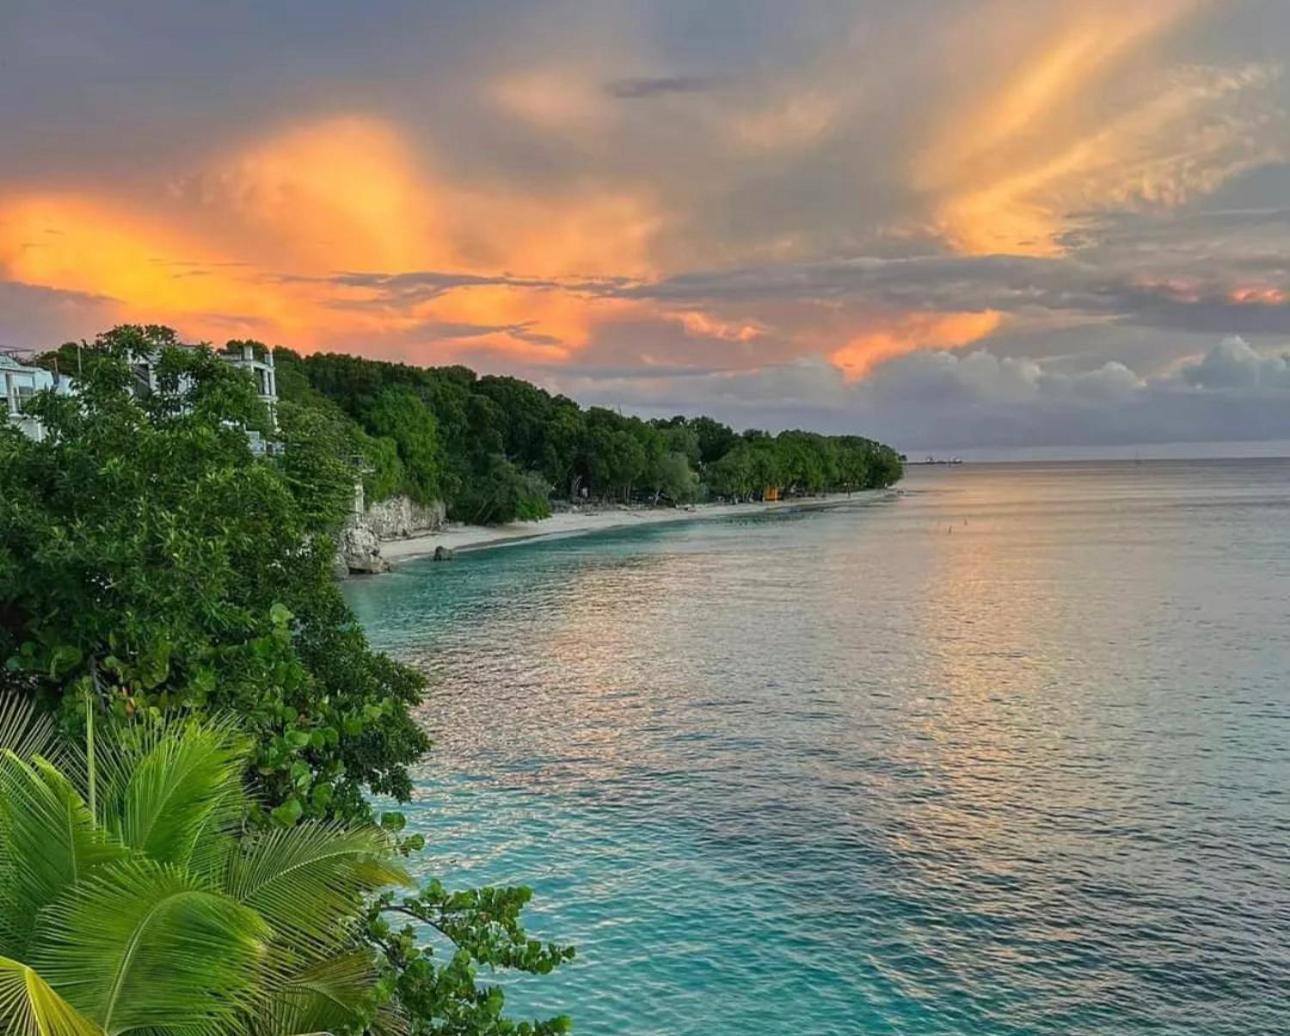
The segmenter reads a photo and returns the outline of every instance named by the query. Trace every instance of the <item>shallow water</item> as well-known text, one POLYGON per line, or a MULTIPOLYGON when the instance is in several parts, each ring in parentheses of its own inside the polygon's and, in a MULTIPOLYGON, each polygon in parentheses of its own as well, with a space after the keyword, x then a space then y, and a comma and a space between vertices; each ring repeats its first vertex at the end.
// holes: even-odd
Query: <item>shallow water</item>
POLYGON ((517 882, 536 888, 531 927, 580 948, 578 961, 555 975, 509 987, 517 1010, 572 1012, 579 1034, 1274 1034, 1290 1030, 1290 461, 911 467, 904 497, 824 511, 667 526, 493 550, 349 585, 348 595, 376 644, 426 669, 434 687, 423 716, 438 745, 421 769, 410 823, 430 838, 429 865, 452 883, 517 882))

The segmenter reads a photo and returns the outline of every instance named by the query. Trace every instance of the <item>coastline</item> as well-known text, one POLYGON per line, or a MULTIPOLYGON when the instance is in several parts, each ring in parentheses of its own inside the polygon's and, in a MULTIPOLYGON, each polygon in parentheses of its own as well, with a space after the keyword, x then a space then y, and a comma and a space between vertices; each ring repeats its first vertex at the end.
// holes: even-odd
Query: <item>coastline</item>
POLYGON ((460 525, 414 537, 381 541, 381 556, 392 566, 432 556, 439 546, 456 553, 487 549, 542 539, 562 538, 625 528, 685 521, 699 521, 784 510, 814 510, 876 501, 897 490, 890 488, 863 490, 782 501, 733 504, 700 504, 689 510, 678 508, 628 508, 559 513, 533 522, 518 522, 500 526, 460 525))

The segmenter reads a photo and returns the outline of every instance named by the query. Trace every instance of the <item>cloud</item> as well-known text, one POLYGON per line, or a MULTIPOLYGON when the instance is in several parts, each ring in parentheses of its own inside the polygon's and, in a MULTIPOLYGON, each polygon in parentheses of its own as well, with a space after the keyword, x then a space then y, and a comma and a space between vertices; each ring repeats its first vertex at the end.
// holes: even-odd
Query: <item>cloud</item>
MULTIPOLYGON (((375 340, 404 356, 413 333, 433 344, 434 328, 465 324, 491 327, 489 347, 524 355, 559 342, 567 349, 585 343, 597 314, 622 310, 627 303, 574 291, 584 278, 649 273, 644 251, 657 219, 645 197, 588 183, 554 194, 524 194, 499 185, 454 182, 444 177, 396 127, 380 121, 346 116, 258 138, 232 156, 219 155, 174 180, 168 197, 149 207, 88 191, 0 193, 0 270, 14 280, 70 291, 112 296, 126 315, 177 324, 190 336, 255 335, 310 348, 375 340), (391 273, 334 272, 341 263, 391 273)), ((445 359, 456 345, 455 335, 439 341, 445 359)))
POLYGON ((1055 446, 1273 440, 1290 440, 1290 379, 1285 358, 1264 355, 1230 340, 1214 346, 1170 373, 1146 377, 1115 360, 1079 370, 1063 370, 1060 363, 997 355, 989 350, 916 352, 880 366, 866 381, 848 382, 834 365, 806 358, 750 370, 654 370, 596 368, 538 369, 532 373, 555 388, 593 402, 617 402, 643 414, 713 413, 737 427, 810 427, 839 432, 863 430, 908 451, 1055 446))
POLYGON ((657 77, 626 78, 611 80, 604 85, 605 92, 611 97, 622 100, 646 99, 671 94, 689 94, 706 92, 714 88, 715 84, 713 80, 699 76, 663 76, 657 77))
POLYGON ((1089 370, 1066 372, 1027 359, 998 357, 984 350, 967 354, 927 353, 908 356, 881 369, 862 387, 852 405, 873 424, 913 448, 1021 447, 1028 445, 1101 445, 1119 443, 1207 442, 1290 438, 1290 379, 1284 379, 1284 361, 1240 354, 1235 362, 1244 376, 1257 369, 1259 381, 1234 384, 1231 345, 1218 345, 1178 373, 1144 378, 1120 363, 1110 362, 1089 370), (1229 384, 1198 382, 1197 371, 1215 372, 1229 384))
POLYGON ((88 328, 109 326, 121 316, 122 311, 117 300, 98 294, 55 289, 10 281, 0 280, 0 348, 39 349, 82 337, 88 328))
POLYGON ((1127 414, 1223 413, 1227 397, 1278 392, 1276 358, 1290 336, 1289 86, 1272 43, 1290 33, 1290 8, 1276 4, 1216 5, 1199 0, 962 0, 746 5, 739 14, 676 0, 640 5, 505 1, 424 11, 374 0, 373 15, 314 19, 304 37, 291 13, 263 4, 220 19, 192 7, 140 20, 142 34, 94 13, 32 10, 0 44, 0 90, 27 100, 0 113, 0 280, 10 282, 0 328, 26 342, 91 333, 118 318, 168 321, 190 337, 244 336, 427 363, 470 361, 490 370, 527 370, 608 403, 699 394, 751 420, 902 427, 878 391, 936 408, 945 392, 979 417, 943 427, 947 437, 1084 434, 1084 411, 1101 413, 1103 429, 1133 430, 1127 414), (1239 334, 1258 363, 1236 349, 1201 360, 1199 347, 1239 334))
POLYGON ((560 282, 548 279, 516 277, 505 275, 490 276, 451 272, 429 271, 412 271, 404 273, 345 272, 314 280, 340 287, 368 289, 373 297, 357 304, 392 306, 414 304, 433 300, 461 288, 487 286, 539 290, 559 289, 560 282))
POLYGON ((731 122, 730 135, 739 146, 756 151, 772 151, 786 149, 798 149, 820 140, 835 123, 842 106, 837 97, 816 89, 806 88, 794 92, 783 98, 776 98, 759 108, 739 115, 731 122))
POLYGON ((1290 353, 1274 356, 1262 356, 1240 337, 1234 336, 1225 339, 1197 362, 1185 365, 1181 369, 1181 376, 1185 382, 1203 389, 1225 390, 1266 389, 1290 391, 1290 353))
POLYGON ((914 166, 915 181, 933 198, 933 225, 958 252, 1059 255, 1070 212, 1082 209, 1139 206, 1174 208, 1211 191, 1240 172, 1266 162, 1286 159, 1290 146, 1279 107, 1264 100, 1281 72, 1276 65, 1252 63, 1237 67, 1157 66, 1153 47, 1165 33, 1195 20, 1205 7, 1197 0, 1090 0, 1080 5, 1051 5, 1049 12, 1006 23, 988 21, 982 28, 985 51, 1003 44, 1020 56, 996 66, 1006 70, 1000 80, 985 73, 946 114, 914 166))
POLYGON ((569 69, 548 69, 509 75, 494 83, 491 88, 492 97, 501 110, 537 128, 566 133, 582 133, 604 129, 614 116, 605 96, 589 79, 576 79, 569 69))
POLYGON ((867 327, 829 355, 830 361, 841 370, 848 381, 862 378, 883 362, 919 349, 940 349, 965 346, 985 338, 1000 327, 1002 320, 1001 314, 993 309, 979 312, 944 313, 913 312, 900 314, 891 320, 871 320, 867 327))

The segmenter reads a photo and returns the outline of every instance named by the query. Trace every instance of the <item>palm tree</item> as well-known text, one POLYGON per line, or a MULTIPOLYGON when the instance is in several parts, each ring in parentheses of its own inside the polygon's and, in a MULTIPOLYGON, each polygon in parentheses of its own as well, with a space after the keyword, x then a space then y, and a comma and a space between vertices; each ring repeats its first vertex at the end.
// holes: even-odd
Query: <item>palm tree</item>
POLYGON ((135 1032, 152 1036, 291 1036, 360 1029, 373 1021, 373 958, 360 936, 365 897, 388 885, 408 882, 384 831, 312 822, 266 831, 244 830, 249 805, 243 785, 248 746, 229 723, 211 720, 124 728, 84 753, 59 743, 49 722, 23 702, 0 699, 0 1032, 26 1036, 111 1036, 135 1032))

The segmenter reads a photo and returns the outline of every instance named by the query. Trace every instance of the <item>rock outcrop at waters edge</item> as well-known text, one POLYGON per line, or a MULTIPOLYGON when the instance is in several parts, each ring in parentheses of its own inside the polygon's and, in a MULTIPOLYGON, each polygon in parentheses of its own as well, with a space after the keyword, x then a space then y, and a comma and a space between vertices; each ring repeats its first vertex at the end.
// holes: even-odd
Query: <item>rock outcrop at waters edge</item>
POLYGON ((388 562, 381 556, 380 549, 381 540, 367 523, 365 515, 354 515, 342 530, 337 542, 337 555, 332 568, 340 579, 351 574, 372 574, 388 571, 388 562))
POLYGON ((377 502, 366 510, 352 515, 338 537, 337 554, 333 567, 338 577, 354 574, 373 574, 387 571, 390 565, 381 555, 381 542, 407 538, 443 528, 447 516, 443 502, 435 501, 427 505, 416 504, 404 495, 377 502))

